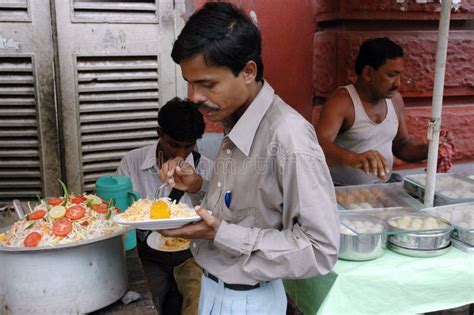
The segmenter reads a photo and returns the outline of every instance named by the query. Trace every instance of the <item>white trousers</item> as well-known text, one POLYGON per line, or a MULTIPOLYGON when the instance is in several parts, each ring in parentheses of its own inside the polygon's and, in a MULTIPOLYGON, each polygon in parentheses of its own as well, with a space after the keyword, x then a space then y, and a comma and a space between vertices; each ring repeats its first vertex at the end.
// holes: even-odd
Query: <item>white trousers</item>
POLYGON ((282 280, 275 280, 260 284, 261 287, 246 291, 238 291, 229 289, 224 287, 224 284, 220 279, 218 283, 204 275, 203 274, 201 284, 201 292, 199 304, 199 315, 206 315, 210 314, 215 315, 245 315, 250 315, 255 314, 262 315, 266 314, 270 315, 282 315, 286 314, 287 302, 285 291, 283 285, 282 280))

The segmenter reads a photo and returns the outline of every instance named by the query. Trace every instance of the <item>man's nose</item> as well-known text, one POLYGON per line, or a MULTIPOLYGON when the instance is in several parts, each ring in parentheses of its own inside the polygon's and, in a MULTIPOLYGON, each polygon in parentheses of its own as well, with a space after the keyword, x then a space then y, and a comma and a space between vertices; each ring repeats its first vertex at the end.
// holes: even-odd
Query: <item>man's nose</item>
POLYGON ((394 82, 394 87, 399 88, 401 84, 401 81, 400 76, 397 76, 394 82))
POLYGON ((193 86, 191 90, 191 95, 190 97, 193 102, 198 103, 205 103, 207 100, 207 98, 198 87, 194 86, 193 86))

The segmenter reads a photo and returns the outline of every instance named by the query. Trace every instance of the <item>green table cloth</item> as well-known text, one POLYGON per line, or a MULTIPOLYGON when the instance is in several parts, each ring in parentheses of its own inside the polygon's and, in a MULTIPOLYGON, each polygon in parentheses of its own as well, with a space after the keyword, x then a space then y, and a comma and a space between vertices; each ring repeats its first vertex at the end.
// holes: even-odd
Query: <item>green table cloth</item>
POLYGON ((386 250, 383 256, 376 260, 361 262, 355 262, 339 260, 331 273, 325 276, 306 279, 284 281, 286 292, 306 315, 313 314, 343 315, 350 314, 412 314, 428 312, 456 307, 474 302, 474 255, 465 253, 455 248, 451 248, 447 254, 439 257, 425 258, 417 258, 405 256, 386 250))

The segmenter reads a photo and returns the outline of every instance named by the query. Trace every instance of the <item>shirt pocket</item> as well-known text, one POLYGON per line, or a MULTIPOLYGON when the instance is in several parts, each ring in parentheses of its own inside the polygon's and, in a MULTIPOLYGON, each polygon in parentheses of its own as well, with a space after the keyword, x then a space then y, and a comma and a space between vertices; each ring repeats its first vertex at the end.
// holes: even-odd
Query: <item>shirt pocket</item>
POLYGON ((223 211, 223 218, 226 222, 246 227, 255 227, 255 217, 256 209, 255 207, 251 207, 236 209, 229 208, 224 204, 223 211))

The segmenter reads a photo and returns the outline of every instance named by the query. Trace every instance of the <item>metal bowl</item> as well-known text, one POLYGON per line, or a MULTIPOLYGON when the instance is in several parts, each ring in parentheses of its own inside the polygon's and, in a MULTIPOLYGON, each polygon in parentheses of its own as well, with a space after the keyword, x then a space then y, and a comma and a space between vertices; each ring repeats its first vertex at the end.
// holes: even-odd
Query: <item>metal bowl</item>
POLYGON ((390 231, 394 233, 389 235, 388 242, 402 248, 418 250, 435 250, 444 248, 449 246, 451 238, 451 232, 453 229, 452 225, 447 221, 441 218, 431 216, 411 214, 408 217, 423 219, 431 217, 445 224, 445 228, 430 230, 409 230, 400 228, 393 225, 393 222, 401 218, 401 216, 393 217, 387 220, 390 227, 390 231))
MULTIPOLYGON (((362 261, 375 259, 383 255, 385 247, 386 249, 387 237, 386 232, 388 227, 385 221, 373 216, 365 215, 343 215, 344 220, 355 221, 368 221, 374 224, 382 224, 383 230, 378 233, 372 233, 362 234, 352 233, 350 230, 346 229, 347 233, 340 233, 340 243, 339 258, 345 260, 358 261, 362 261)), ((345 228, 343 225, 340 226, 345 228)))

